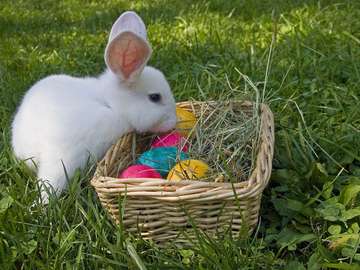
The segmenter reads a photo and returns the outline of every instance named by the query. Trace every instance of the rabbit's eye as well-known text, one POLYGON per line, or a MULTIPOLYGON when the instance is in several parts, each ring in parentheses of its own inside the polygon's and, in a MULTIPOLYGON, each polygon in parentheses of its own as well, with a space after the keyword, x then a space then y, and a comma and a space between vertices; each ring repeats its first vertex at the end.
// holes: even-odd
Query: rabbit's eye
POLYGON ((149 98, 151 102, 157 103, 161 101, 161 95, 158 93, 151 93, 153 94, 149 94, 149 98))

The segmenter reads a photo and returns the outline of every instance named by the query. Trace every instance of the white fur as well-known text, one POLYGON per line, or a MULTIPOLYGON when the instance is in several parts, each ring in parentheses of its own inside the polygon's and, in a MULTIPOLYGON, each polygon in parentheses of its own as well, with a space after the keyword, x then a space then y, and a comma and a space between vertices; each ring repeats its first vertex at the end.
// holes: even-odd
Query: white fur
MULTIPOLYGON (((160 71, 147 65, 134 82, 130 83, 109 69, 97 78, 77 78, 65 75, 53 75, 41 80, 31 87, 24 97, 12 124, 12 144, 15 155, 20 159, 33 159, 26 161, 30 166, 35 163, 38 170, 38 179, 48 182, 47 189, 50 185, 58 195, 66 186, 66 172, 70 179, 77 168, 83 168, 90 156, 95 161, 100 159, 108 148, 123 134, 133 131, 142 132, 146 131, 163 132, 173 128, 176 123, 175 102, 166 79, 160 71), (161 93, 162 99, 160 103, 153 103, 147 96, 152 93, 161 93)), ((43 201, 47 202, 47 194, 43 187, 42 192, 43 201)), ((135 73, 140 71, 136 68, 135 73)))

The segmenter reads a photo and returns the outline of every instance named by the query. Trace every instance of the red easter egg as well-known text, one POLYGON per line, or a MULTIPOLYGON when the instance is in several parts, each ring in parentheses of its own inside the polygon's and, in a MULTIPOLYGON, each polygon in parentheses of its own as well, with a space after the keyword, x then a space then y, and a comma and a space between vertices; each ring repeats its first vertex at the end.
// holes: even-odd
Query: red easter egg
POLYGON ((132 165, 127 168, 120 173, 118 177, 119 178, 162 178, 160 174, 153 168, 149 166, 140 164, 136 164, 138 165, 132 165))
POLYGON ((177 146, 180 150, 184 152, 188 152, 189 145, 188 144, 185 137, 183 137, 180 133, 176 132, 166 134, 155 137, 151 145, 151 148, 164 147, 170 147, 177 146))

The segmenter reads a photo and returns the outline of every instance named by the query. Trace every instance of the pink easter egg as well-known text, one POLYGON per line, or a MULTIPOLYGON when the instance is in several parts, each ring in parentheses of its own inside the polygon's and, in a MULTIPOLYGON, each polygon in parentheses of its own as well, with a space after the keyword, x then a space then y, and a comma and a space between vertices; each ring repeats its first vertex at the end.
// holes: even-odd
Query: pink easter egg
POLYGON ((132 165, 127 168, 120 173, 118 177, 119 178, 162 178, 160 174, 153 168, 149 166, 145 165, 138 164, 136 165, 132 165))
POLYGON ((170 147, 177 146, 180 150, 184 152, 188 152, 189 145, 188 144, 185 137, 183 137, 180 133, 176 132, 170 132, 172 133, 165 134, 155 137, 151 145, 151 148, 164 147, 170 147))

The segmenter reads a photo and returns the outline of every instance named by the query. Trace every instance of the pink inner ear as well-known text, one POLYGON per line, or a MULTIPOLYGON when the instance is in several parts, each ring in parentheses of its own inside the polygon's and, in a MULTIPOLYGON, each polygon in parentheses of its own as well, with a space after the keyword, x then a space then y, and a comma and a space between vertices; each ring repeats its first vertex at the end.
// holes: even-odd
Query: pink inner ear
POLYGON ((123 75, 125 79, 129 79, 132 73, 136 72, 146 60, 149 50, 143 40, 134 35, 130 33, 124 33, 123 36, 118 38, 110 49, 110 65, 114 68, 116 72, 120 71, 123 75))

